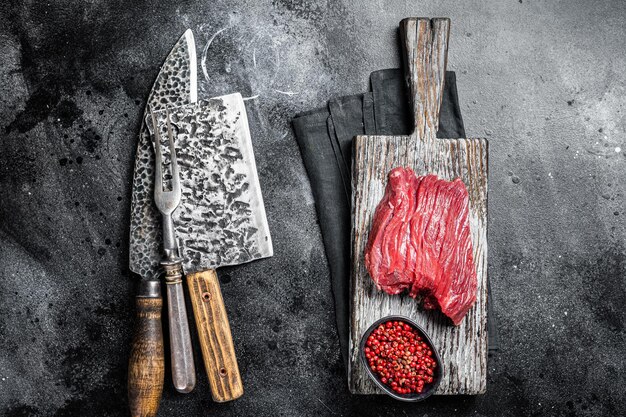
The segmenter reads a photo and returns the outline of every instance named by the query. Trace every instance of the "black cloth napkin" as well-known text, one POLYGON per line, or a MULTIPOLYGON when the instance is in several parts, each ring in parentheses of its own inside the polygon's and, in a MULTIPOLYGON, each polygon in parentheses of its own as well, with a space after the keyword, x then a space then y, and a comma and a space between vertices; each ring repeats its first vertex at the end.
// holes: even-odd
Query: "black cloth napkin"
MULTIPOLYGON (((400 69, 387 69, 373 72, 370 77, 371 92, 330 99, 327 107, 299 114, 293 120, 293 126, 312 189, 331 276, 338 332, 344 363, 347 367, 349 341, 349 307, 351 208, 351 154, 353 137, 360 134, 375 135, 398 135, 411 133, 413 121, 403 74, 400 69)), ((441 138, 464 138, 465 133, 459 105, 454 72, 446 72, 442 105, 437 136, 441 138)), ((488 285, 488 330, 490 351, 498 350, 497 331, 492 306, 491 292, 488 285)))

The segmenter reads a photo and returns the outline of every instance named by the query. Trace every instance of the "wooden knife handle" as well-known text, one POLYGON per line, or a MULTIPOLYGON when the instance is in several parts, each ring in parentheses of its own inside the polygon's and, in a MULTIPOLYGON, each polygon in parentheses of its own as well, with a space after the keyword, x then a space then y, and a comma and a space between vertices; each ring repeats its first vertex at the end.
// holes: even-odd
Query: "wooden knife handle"
POLYGON ((227 315, 216 272, 213 269, 186 275, 204 362, 212 393, 212 397, 215 402, 224 402, 236 399, 243 395, 243 386, 239 371, 227 315))
POLYGON ((129 361, 128 382, 128 392, 131 417, 154 417, 157 413, 162 393, 164 381, 164 357, 163 336, 161 320, 162 301, 159 281, 145 281, 141 280, 139 292, 136 298, 136 327, 129 361))

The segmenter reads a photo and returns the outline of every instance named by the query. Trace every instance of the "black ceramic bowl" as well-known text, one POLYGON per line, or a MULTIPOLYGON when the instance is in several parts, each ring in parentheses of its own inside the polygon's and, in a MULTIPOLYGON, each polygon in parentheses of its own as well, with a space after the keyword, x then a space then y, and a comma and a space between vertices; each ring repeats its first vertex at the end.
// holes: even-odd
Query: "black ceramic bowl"
POLYGON ((371 379, 375 382, 376 385, 388 395, 397 400, 411 402, 421 401, 432 395, 436 390, 440 383, 443 373, 443 367, 441 359, 438 352, 427 333, 415 322, 407 317, 396 315, 384 317, 378 320, 371 325, 362 336, 360 344, 360 355, 361 361, 371 379), (406 323, 418 331, 423 340, 429 345, 437 364, 434 371, 433 382, 424 386, 424 390, 420 393, 404 394, 398 394, 385 384, 381 382, 378 376, 372 372, 365 356, 365 345, 370 334, 381 324, 389 321, 398 321, 406 323))

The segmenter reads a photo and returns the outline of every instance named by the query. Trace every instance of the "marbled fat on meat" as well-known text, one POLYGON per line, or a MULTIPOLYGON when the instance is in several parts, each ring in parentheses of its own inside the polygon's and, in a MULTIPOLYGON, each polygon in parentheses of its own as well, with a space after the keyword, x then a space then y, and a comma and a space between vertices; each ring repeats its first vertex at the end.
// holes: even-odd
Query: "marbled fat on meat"
POLYGON ((423 308, 430 309, 439 308, 455 325, 459 324, 476 300, 477 280, 468 216, 469 212, 469 196, 464 183, 458 178, 452 181, 443 180, 434 175, 418 177, 410 168, 399 167, 390 171, 384 197, 376 208, 365 252, 365 264, 378 289, 391 294, 400 294, 407 289, 412 297, 423 296, 423 308))

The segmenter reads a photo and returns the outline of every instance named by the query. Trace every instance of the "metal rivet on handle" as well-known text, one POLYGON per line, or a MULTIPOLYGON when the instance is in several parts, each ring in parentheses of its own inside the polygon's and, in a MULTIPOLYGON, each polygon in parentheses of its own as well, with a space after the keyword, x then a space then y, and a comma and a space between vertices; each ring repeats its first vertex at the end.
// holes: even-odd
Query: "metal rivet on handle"
POLYGON ((225 377, 227 374, 227 370, 224 368, 220 368, 219 373, 219 374, 221 377, 225 377))
POLYGON ((203 301, 207 302, 210 301, 211 297, 211 294, 208 292, 204 292, 202 295, 202 297, 203 301))

